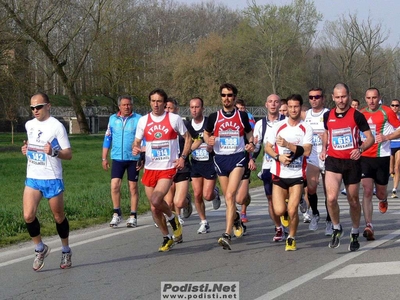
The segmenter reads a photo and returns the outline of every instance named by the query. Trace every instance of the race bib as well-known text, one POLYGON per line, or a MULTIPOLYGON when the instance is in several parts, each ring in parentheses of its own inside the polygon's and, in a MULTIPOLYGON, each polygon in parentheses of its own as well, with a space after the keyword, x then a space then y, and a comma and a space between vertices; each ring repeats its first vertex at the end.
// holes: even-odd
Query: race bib
MULTIPOLYGON (((376 125, 374 124, 369 124, 371 132, 374 138, 376 138, 376 125)), ((360 137, 362 142, 364 142, 366 139, 366 137, 364 133, 362 132, 360 132, 360 137)))
POLYGON ((320 136, 324 131, 325 130, 313 130, 313 134, 312 139, 313 146, 321 146, 322 144, 322 140, 320 136))
POLYGON ((169 141, 161 141, 157 142, 152 142, 151 145, 151 156, 152 160, 159 161, 169 161, 170 159, 170 146, 169 141))
POLYGON ((346 128, 340 129, 336 129, 332 130, 332 138, 331 136, 332 145, 333 149, 338 150, 342 150, 351 149, 354 147, 353 140, 352 132, 350 127, 346 128))
POLYGON ((220 145, 219 148, 221 152, 232 153, 234 153, 237 148, 239 144, 239 131, 231 130, 227 131, 221 131, 219 134, 219 141, 220 145))
POLYGON ((209 159, 209 153, 207 150, 207 145, 206 143, 202 143, 199 147, 192 152, 192 158, 197 161, 208 161, 209 159))
POLYGON ((28 162, 37 165, 46 165, 46 163, 47 155, 43 152, 44 146, 33 145, 29 145, 27 151, 28 162))

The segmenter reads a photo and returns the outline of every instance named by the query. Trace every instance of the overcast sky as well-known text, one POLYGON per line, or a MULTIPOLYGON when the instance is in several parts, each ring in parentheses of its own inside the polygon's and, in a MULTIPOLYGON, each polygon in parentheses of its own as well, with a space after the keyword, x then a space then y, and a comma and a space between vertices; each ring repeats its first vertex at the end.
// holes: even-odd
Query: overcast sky
MULTIPOLYGON (((338 19, 341 15, 351 13, 357 13, 359 20, 366 20, 370 16, 375 23, 382 23, 384 30, 390 35, 386 46, 396 46, 400 40, 400 0, 315 0, 314 2, 318 11, 323 14, 323 20, 318 28, 322 30, 324 21, 328 20, 331 21, 338 19)), ((246 0, 214 0, 214 2, 224 4, 234 9, 242 9, 248 6, 246 0)), ((292 3, 292 0, 255 0, 258 5, 272 4, 279 5, 283 5, 292 3)), ((178 2, 189 4, 195 3, 208 2, 203 0, 178 0, 178 2)))

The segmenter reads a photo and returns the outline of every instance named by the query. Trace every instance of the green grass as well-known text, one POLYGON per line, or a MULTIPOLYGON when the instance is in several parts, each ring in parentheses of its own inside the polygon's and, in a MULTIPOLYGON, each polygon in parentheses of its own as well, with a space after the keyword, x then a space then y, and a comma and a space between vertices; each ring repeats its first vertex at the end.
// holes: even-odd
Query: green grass
MULTIPOLYGON (((65 191, 64 195, 65 203, 65 210, 69 220, 71 230, 88 227, 97 224, 109 222, 112 212, 112 203, 110 197, 110 171, 106 172, 102 169, 101 156, 103 135, 70 135, 70 141, 73 153, 72 161, 63 161, 65 191)), ((20 149, 22 143, 26 138, 26 134, 18 134, 14 137, 15 145, 11 145, 11 134, 0 133, 0 184, 2 193, 0 199, 0 247, 30 239, 25 226, 22 213, 22 197, 26 172, 26 158, 21 154, 20 149)), ((42 199, 39 207, 37 216, 41 224, 41 232, 44 237, 57 234, 53 218, 46 199, 42 199)), ((121 209, 125 215, 129 213, 130 209, 129 193, 127 184, 123 184, 121 194, 121 209)), ((149 210, 149 205, 145 195, 143 185, 139 184, 139 203, 138 214, 144 213, 149 210)), ((262 182, 257 177, 257 173, 261 168, 261 154, 257 162, 258 170, 251 173, 251 187, 261 186, 262 182)))

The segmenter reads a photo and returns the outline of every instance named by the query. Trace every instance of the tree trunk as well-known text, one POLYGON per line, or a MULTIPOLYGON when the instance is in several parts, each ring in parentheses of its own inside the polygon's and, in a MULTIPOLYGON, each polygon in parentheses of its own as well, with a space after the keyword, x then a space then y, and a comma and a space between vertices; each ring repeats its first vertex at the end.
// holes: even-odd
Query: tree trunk
POLYGON ((79 123, 80 133, 83 134, 89 134, 90 132, 87 120, 82 107, 80 100, 75 91, 74 88, 68 85, 67 88, 67 94, 71 103, 76 114, 78 125, 79 123))

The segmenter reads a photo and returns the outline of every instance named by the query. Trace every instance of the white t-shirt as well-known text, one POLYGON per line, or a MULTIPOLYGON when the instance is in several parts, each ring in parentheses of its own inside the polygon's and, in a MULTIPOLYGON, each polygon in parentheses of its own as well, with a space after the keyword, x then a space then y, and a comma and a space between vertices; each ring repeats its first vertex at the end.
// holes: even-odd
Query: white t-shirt
POLYGON ((61 159, 45 154, 43 150, 45 145, 49 142, 56 145, 58 144, 59 149, 66 149, 71 148, 66 130, 62 123, 53 117, 51 117, 44 121, 38 121, 37 119, 33 119, 26 122, 25 127, 27 132, 28 140, 27 157, 28 161, 27 166, 27 178, 40 179, 62 179, 62 168, 61 159))
MULTIPOLYGON (((311 126, 302 121, 295 126, 289 125, 288 118, 273 125, 272 130, 267 131, 268 133, 268 143, 272 144, 275 152, 280 155, 287 154, 291 151, 285 147, 278 146, 276 143, 276 139, 278 135, 285 139, 288 142, 295 145, 303 146, 307 144, 312 145, 313 132, 311 126)), ((271 165, 271 173, 282 178, 298 178, 302 177, 305 178, 307 165, 306 158, 302 155, 294 160, 293 162, 286 166, 278 161, 271 165)))

